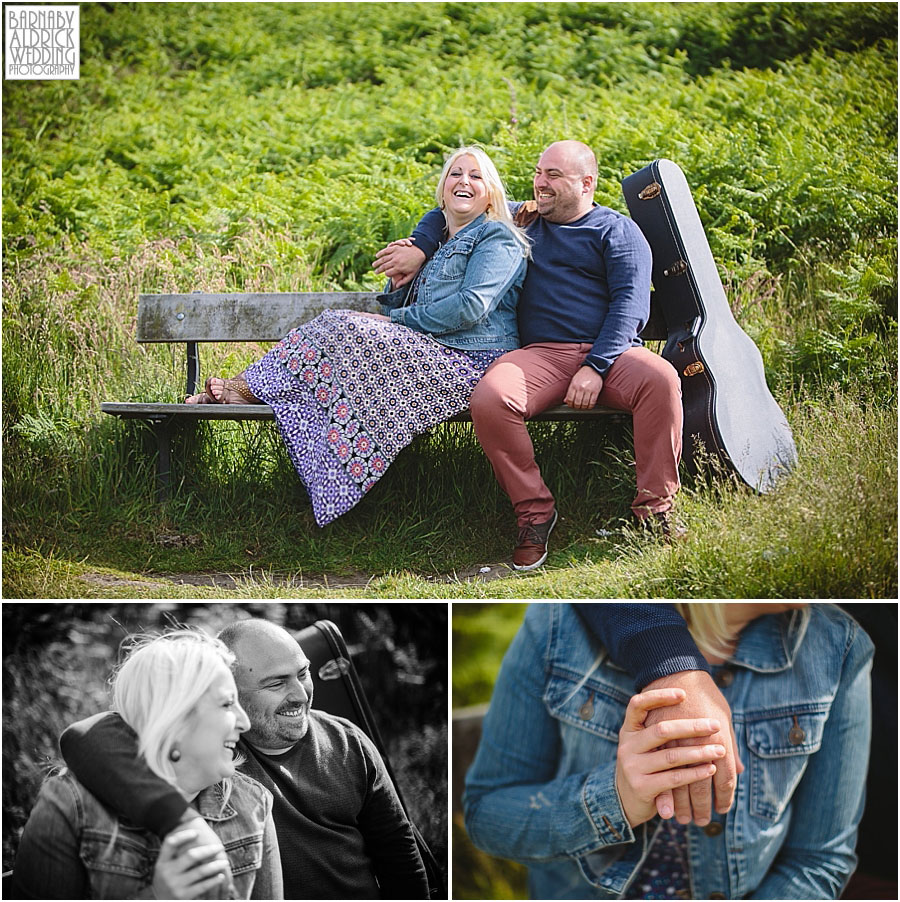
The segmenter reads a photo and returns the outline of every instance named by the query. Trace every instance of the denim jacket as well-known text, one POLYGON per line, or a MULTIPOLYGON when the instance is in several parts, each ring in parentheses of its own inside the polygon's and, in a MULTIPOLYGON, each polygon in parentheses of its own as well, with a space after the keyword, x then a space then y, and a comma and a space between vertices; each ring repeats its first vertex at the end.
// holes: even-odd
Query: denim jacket
MULTIPOLYGON (((739 753, 746 769, 739 777, 734 806, 726 815, 715 814, 707 827, 688 826, 686 850, 693 898, 837 899, 855 867, 856 830, 862 814, 871 725, 869 675, 873 653, 872 642, 854 620, 832 605, 817 604, 804 611, 756 618, 742 632, 733 658, 712 672, 731 708, 739 753)), ((661 823, 656 817, 632 830, 622 809, 615 782, 618 735, 633 688, 630 676, 610 661, 606 653, 587 632, 571 605, 533 604, 504 659, 484 725, 481 745, 467 777, 464 804, 467 828, 474 843, 491 854, 527 863, 534 898, 620 898, 636 876, 661 823)))
MULTIPOLYGON (((15 863, 14 880, 15 898, 47 899, 104 898, 110 899, 157 898, 150 887, 161 841, 152 833, 118 820, 67 770, 45 781, 24 831, 15 863)), ((254 780, 238 772, 232 777, 232 794, 223 808, 220 784, 200 792, 193 804, 223 842, 231 867, 234 889, 230 898, 283 899, 281 868, 273 819, 271 793, 254 780)))
POLYGON ((519 347, 516 307, 527 266, 522 246, 504 223, 488 220, 483 213, 445 242, 425 265, 417 280, 417 300, 413 306, 402 306, 407 301, 408 285, 383 295, 379 299, 392 321, 431 335, 442 344, 461 350, 496 349, 511 350, 519 347))

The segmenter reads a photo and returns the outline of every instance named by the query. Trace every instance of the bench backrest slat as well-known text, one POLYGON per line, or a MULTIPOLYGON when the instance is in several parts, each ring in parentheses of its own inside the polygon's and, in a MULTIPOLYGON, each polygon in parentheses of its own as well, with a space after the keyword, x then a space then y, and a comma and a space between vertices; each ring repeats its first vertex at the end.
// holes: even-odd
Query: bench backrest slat
MULTIPOLYGON (((136 337, 138 342, 151 342, 278 341, 299 324, 309 321, 326 309, 346 309, 374 312, 380 311, 375 292, 311 292, 289 293, 231 293, 209 294, 200 292, 188 294, 146 294, 140 296, 136 337)), ((651 319, 641 336, 646 340, 666 340, 665 323, 651 302, 651 319)))
POLYGON ((175 295, 149 294, 140 296, 136 337, 138 342, 277 341, 302 322, 308 321, 326 309, 347 309, 377 312, 376 292, 302 292, 298 293, 282 293, 216 294, 196 293, 175 295))

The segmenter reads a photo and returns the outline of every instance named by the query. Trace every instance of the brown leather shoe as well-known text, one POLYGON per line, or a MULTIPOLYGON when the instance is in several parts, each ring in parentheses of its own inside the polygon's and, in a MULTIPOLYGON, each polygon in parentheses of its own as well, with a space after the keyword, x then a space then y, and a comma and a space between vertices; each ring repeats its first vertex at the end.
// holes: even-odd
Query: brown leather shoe
POLYGON ((558 519, 558 514, 555 509, 552 517, 543 523, 529 523, 519 528, 517 545, 514 551, 513 560, 513 568, 519 571, 526 571, 534 569, 542 565, 548 556, 548 542, 549 536, 558 519))
POLYGON ((649 533, 655 533, 661 535, 664 541, 668 544, 686 537, 688 533, 687 527, 676 521, 672 510, 663 512, 653 513, 643 518, 638 518, 640 526, 649 533))

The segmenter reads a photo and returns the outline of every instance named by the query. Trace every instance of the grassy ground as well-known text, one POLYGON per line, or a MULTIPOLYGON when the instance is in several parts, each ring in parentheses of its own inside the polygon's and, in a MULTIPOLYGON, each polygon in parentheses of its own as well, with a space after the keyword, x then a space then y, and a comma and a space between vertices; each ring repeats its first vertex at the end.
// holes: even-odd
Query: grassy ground
POLYGON ((542 457, 550 485, 559 485, 562 520, 554 535, 546 568, 531 574, 515 574, 507 567, 513 538, 505 503, 466 427, 451 427, 412 448, 357 510, 323 531, 313 525, 299 486, 280 494, 243 480, 185 496, 162 508, 147 496, 145 509, 113 500, 101 510, 86 508, 63 521, 22 504, 5 515, 5 527, 12 546, 4 554, 4 595, 9 598, 155 598, 426 597, 431 598, 690 597, 896 597, 896 509, 883 500, 896 497, 896 419, 887 409, 862 407, 851 392, 835 390, 828 402, 796 403, 789 411, 798 445, 799 466, 777 491, 760 497, 726 480, 687 480, 678 511, 691 532, 673 548, 637 533, 625 519, 632 478, 628 450, 590 426, 543 428, 542 457), (471 472, 481 470, 483 490, 469 502, 459 487, 472 491, 471 472))
POLYGON ((46 604, 3 604, 3 870, 12 867, 18 840, 46 772, 60 762, 57 739, 65 725, 109 706, 107 679, 125 633, 164 627, 172 618, 214 631, 240 615, 262 616, 296 630, 322 618, 337 622, 348 644, 411 815, 440 863, 447 860, 447 725, 446 720, 447 618, 446 605, 312 604, 46 604))

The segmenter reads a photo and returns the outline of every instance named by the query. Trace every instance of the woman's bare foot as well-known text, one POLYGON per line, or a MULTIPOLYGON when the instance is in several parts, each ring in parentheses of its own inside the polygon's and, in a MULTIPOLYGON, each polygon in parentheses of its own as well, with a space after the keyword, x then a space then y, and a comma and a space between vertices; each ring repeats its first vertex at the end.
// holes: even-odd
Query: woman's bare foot
POLYGON ((262 403, 252 393, 243 377, 238 377, 230 379, 224 379, 217 377, 211 377, 206 380, 204 394, 210 398, 212 403, 231 404, 249 404, 262 403))
POLYGON ((184 403, 193 404, 258 404, 262 402, 253 395, 243 376, 230 379, 223 379, 219 377, 210 377, 206 380, 204 392, 187 397, 184 403))

